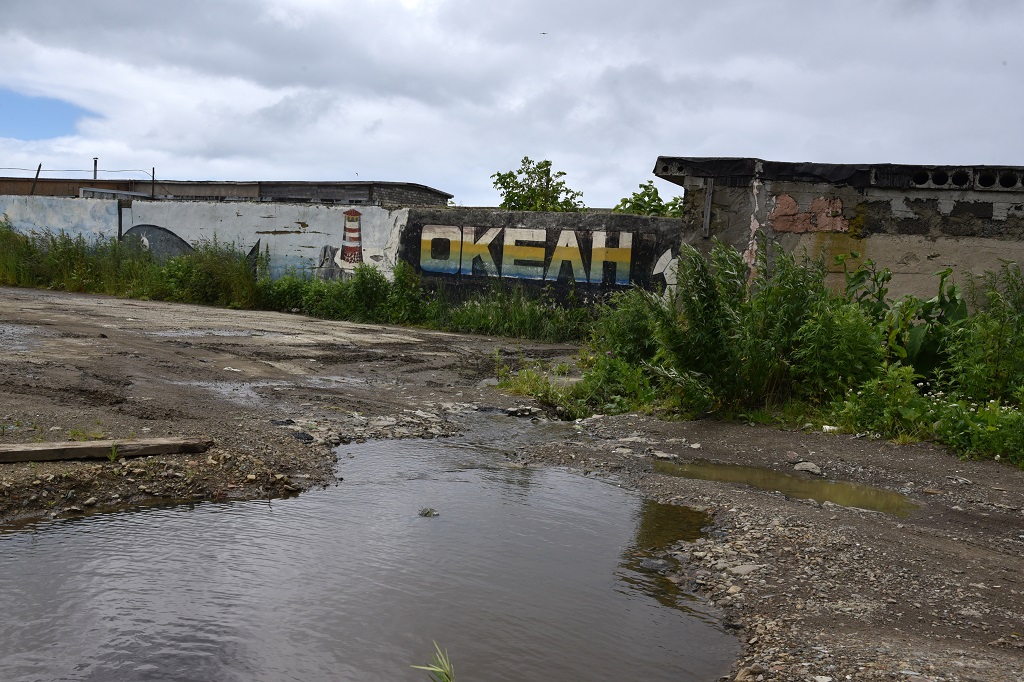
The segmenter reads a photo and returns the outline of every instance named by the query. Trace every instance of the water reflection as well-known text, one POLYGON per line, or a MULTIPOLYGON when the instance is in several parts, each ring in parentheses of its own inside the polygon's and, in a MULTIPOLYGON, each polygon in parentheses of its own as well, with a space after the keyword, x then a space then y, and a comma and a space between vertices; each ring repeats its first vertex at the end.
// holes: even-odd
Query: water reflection
MULTIPOLYGON (((697 604, 667 592, 663 579, 639 568, 630 552, 691 535, 704 521, 688 517, 684 508, 645 503, 613 486, 559 471, 509 468, 497 453, 442 441, 394 441, 347 445, 339 450, 342 485, 291 499, 145 509, 35 525, 34 532, 0 532, 0 607, 6 631, 0 641, 0 677, 7 682, 47 679, 80 680, 423 680, 423 674, 407 667, 430 660, 433 639, 449 650, 462 677, 482 680, 589 679, 706 680, 726 673, 738 650, 734 639, 684 609, 697 604), (441 511, 436 519, 417 516, 427 505, 441 511)), ((509 433, 496 430, 488 435, 496 442, 509 443, 509 433)))
POLYGON ((660 552, 680 541, 690 542, 701 536, 703 528, 710 523, 710 515, 684 506, 659 503, 651 500, 643 500, 634 515, 636 522, 633 543, 624 550, 620 567, 619 578, 633 589, 644 592, 666 607, 683 609, 700 618, 707 617, 695 597, 657 568, 645 568, 643 564, 647 560, 661 556, 660 552))
POLYGON ((898 493, 874 487, 845 482, 801 478, 766 468, 707 462, 679 463, 656 461, 654 465, 655 472, 694 479, 746 484, 759 489, 780 492, 790 497, 815 500, 822 503, 828 501, 839 505, 879 511, 901 517, 908 515, 918 507, 906 497, 898 493))

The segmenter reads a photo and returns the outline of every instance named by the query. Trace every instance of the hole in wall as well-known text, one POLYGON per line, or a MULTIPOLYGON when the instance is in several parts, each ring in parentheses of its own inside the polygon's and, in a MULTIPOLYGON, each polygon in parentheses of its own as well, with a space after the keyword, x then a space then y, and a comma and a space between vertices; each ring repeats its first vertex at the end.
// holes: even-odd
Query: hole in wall
POLYGON ((982 187, 992 187, 996 181, 996 177, 994 173, 987 171, 980 173, 978 180, 978 184, 982 187))
POLYGON ((948 183, 949 177, 946 171, 939 170, 932 173, 931 177, 933 184, 938 185, 944 185, 948 183))
POLYGON ((667 165, 663 165, 661 169, 662 172, 665 173, 669 172, 669 168, 671 168, 667 165))
POLYGON ((926 170, 918 170, 913 174, 912 179, 913 183, 917 185, 922 185, 926 184, 929 180, 929 176, 926 170))
POLYGON ((1005 188, 1009 188, 1014 187, 1017 183, 1018 178, 1016 174, 1010 171, 1006 171, 1001 174, 999 178, 999 185, 1005 188))
POLYGON ((952 181, 954 185, 961 186, 967 185, 970 179, 970 174, 966 171, 962 170, 958 170, 953 173, 952 177, 952 181))

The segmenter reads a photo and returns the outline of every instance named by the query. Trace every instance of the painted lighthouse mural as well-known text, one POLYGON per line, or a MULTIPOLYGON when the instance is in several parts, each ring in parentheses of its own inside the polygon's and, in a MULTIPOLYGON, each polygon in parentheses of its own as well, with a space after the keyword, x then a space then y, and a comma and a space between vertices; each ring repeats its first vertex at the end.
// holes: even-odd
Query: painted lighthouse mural
POLYGON ((341 249, 328 245, 323 246, 320 253, 317 274, 320 278, 327 280, 346 280, 351 278, 356 267, 363 262, 361 226, 361 213, 353 208, 344 212, 344 229, 341 249))

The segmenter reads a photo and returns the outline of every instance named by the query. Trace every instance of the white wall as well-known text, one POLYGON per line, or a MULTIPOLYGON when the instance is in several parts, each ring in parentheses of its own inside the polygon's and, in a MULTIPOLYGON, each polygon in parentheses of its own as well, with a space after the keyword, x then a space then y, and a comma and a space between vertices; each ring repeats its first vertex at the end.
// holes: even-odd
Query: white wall
POLYGON ((2 195, 0 199, 0 214, 6 215, 15 229, 25 233, 36 231, 64 232, 72 236, 82 235, 91 240, 100 237, 118 238, 117 200, 105 199, 2 195))
POLYGON ((271 276, 278 277, 291 268, 307 272, 316 265, 323 246, 341 247, 345 221, 344 211, 352 209, 359 210, 364 262, 373 264, 388 275, 392 272, 397 254, 399 231, 408 218, 408 209, 389 210, 374 206, 295 204, 260 202, 202 202, 134 201, 124 223, 125 232, 133 225, 151 224, 166 228, 191 244, 216 238, 219 242, 234 243, 237 248, 247 252, 260 239, 262 253, 269 249, 271 260, 271 276))

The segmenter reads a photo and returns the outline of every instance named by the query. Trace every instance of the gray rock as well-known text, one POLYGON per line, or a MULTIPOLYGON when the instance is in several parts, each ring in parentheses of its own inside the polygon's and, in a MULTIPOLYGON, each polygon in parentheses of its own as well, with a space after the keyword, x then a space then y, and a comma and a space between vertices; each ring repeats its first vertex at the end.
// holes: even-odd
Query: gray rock
POLYGON ((422 509, 418 512, 419 516, 424 517, 434 517, 439 516, 439 512, 432 508, 427 507, 422 509))
POLYGON ((646 570, 661 571, 669 570, 672 566, 671 562, 661 559, 645 558, 640 561, 640 567, 646 570))
POLYGON ((805 461, 797 463, 794 467, 794 470, 808 472, 814 475, 823 475, 819 466, 812 462, 805 461))
POLYGON ((741 576, 745 576, 763 568, 763 565, 751 564, 744 564, 729 568, 728 572, 734 575, 741 576))
POLYGON ((98 500, 96 497, 91 497, 89 498, 83 502, 83 506, 88 507, 92 506, 96 504, 97 504, 98 500))

